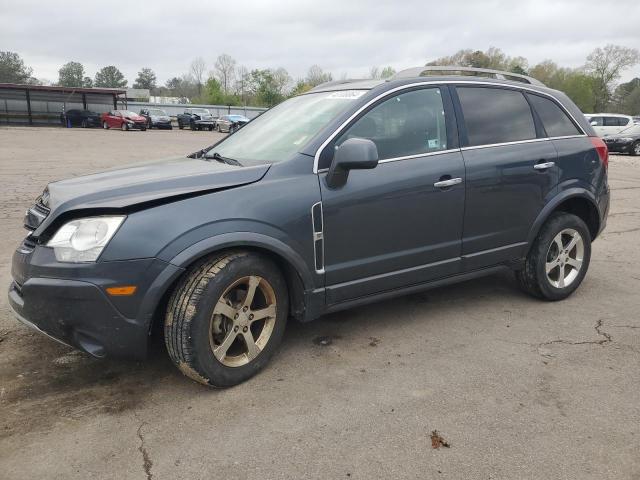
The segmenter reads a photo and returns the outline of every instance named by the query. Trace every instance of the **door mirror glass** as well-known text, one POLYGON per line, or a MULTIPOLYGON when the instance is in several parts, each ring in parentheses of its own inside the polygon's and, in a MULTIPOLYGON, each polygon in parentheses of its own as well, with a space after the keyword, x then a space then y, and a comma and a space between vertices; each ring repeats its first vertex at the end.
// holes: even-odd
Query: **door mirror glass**
POLYGON ((334 158, 326 178, 327 184, 330 188, 337 188, 343 186, 346 182, 350 170, 361 169, 370 169, 375 168, 378 164, 378 151, 375 143, 369 139, 359 138, 349 138, 340 145, 335 151, 334 158))

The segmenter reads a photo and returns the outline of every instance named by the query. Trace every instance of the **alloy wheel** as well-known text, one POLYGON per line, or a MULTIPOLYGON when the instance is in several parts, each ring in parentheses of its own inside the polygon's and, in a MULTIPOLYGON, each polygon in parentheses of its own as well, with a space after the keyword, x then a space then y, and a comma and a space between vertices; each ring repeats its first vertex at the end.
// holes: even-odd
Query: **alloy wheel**
POLYGON ((259 276, 253 275, 240 278, 228 287, 217 302, 212 315, 209 330, 209 339, 211 348, 214 355, 223 365, 230 367, 241 367, 255 359, 266 346, 269 341, 275 325, 277 310, 277 303, 274 289, 265 279, 259 276))
POLYGON ((584 254, 584 242, 580 233, 576 229, 568 228, 561 231, 555 236, 550 245, 547 254, 545 268, 547 278, 551 285, 557 288, 564 288, 572 284, 580 273, 583 264, 584 254))
POLYGON ((640 156, 640 141, 639 141, 635 143, 633 147, 634 153, 636 156, 640 156))

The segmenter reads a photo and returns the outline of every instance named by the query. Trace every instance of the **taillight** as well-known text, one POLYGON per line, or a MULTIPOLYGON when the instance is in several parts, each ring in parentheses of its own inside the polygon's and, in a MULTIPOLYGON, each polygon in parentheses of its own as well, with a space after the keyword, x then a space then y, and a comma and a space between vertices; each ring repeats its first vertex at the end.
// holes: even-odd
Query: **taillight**
POLYGON ((608 169, 608 161, 609 155, 608 148, 605 142, 599 137, 590 137, 591 140, 594 147, 595 148, 601 162, 606 169, 608 169))

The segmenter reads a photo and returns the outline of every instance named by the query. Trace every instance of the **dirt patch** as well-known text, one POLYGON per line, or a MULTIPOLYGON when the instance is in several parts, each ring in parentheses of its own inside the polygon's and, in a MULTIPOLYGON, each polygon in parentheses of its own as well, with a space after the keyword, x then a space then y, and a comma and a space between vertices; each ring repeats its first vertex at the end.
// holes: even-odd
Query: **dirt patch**
POLYGON ((0 398, 0 438, 10 437, 28 431, 47 431, 60 422, 71 421, 98 414, 119 414, 137 407, 146 400, 155 385, 174 372, 166 356, 154 349, 150 360, 144 363, 100 360, 58 344, 40 335, 29 332, 17 331, 11 336, 11 357, 0 355, 4 367, 0 373, 0 383, 2 387, 0 398))

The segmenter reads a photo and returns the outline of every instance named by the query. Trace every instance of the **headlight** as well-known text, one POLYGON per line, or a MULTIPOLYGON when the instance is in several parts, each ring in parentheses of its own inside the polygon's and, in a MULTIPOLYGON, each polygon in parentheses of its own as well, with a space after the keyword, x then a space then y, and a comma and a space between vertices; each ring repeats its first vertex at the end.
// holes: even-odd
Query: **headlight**
POLYGON ((125 218, 124 216, 108 216, 103 217, 90 217, 71 221, 62 226, 46 245, 53 248, 57 260, 61 262, 70 262, 74 263, 85 262, 95 262, 107 244, 113 236, 125 218))

